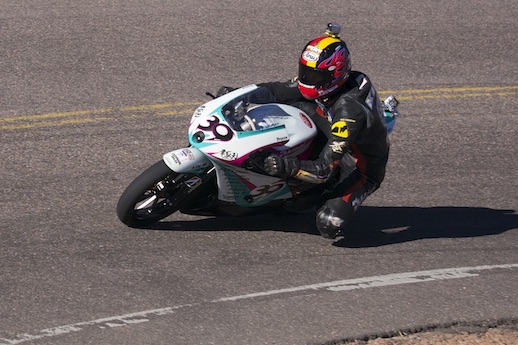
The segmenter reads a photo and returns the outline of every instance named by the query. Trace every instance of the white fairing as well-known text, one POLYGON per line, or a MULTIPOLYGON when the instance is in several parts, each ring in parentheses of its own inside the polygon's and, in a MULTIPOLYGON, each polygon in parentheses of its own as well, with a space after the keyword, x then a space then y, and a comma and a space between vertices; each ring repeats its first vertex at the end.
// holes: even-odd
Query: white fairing
POLYGON ((296 156, 302 159, 308 155, 317 132, 316 126, 304 111, 291 106, 273 103, 272 97, 268 90, 255 85, 251 85, 234 91, 206 103, 196 109, 191 119, 189 130, 189 141, 192 147, 175 150, 164 155, 164 161, 174 172, 187 173, 201 170, 210 166, 215 167, 218 189, 218 199, 245 207, 252 207, 267 203, 273 200, 291 198, 293 193, 285 181, 278 177, 269 176, 263 172, 249 168, 252 153, 259 151, 268 151, 282 156, 289 155, 296 156))
POLYGON ((283 126, 287 133, 289 140, 283 145, 276 146, 274 149, 278 151, 280 155, 297 155, 303 152, 307 149, 308 140, 313 138, 316 134, 317 130, 314 124, 306 114, 299 109, 294 107, 282 104, 269 104, 267 105, 259 105, 253 108, 249 109, 248 113, 255 123, 257 130, 283 126), (277 115, 271 115, 276 113, 280 113, 277 115))
POLYGON ((163 159, 167 166, 172 170, 179 173, 183 173, 195 171, 206 167, 211 165, 210 161, 203 153, 198 150, 194 148, 182 148, 167 153, 163 155, 163 159))
POLYGON ((194 112, 189 129, 189 139, 192 145, 210 157, 218 159, 240 166, 250 153, 259 150, 268 149, 280 155, 293 155, 297 156, 307 151, 317 132, 316 126, 306 113, 297 108, 288 105, 272 103, 265 100, 264 89, 254 85, 250 85, 215 99, 201 106, 194 112), (239 104, 247 104, 243 108, 239 108, 239 104), (257 104, 258 100, 265 103, 257 104))

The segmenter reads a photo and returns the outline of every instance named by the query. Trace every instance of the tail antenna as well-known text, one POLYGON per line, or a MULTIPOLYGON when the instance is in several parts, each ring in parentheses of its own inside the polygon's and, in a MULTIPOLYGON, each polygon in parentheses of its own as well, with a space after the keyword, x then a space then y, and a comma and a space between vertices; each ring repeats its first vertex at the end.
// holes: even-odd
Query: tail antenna
POLYGON ((327 29, 325 33, 330 37, 336 38, 340 38, 340 36, 339 35, 342 27, 340 24, 336 23, 328 23, 327 25, 327 29))

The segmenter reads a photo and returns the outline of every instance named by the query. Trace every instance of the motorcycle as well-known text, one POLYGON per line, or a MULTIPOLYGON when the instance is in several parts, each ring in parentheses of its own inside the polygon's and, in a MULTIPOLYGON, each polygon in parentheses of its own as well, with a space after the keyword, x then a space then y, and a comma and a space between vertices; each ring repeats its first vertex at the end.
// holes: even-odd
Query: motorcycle
MULTIPOLYGON (((262 161, 266 152, 274 153, 280 156, 292 155, 302 160, 310 159, 316 145, 317 129, 315 124, 305 112, 290 105, 273 103, 265 89, 252 84, 213 99, 197 108, 192 115, 188 131, 189 145, 164 154, 162 159, 140 174, 123 192, 117 204, 117 217, 129 227, 145 228, 177 212, 190 215, 209 216, 238 216, 271 211, 280 208, 293 211, 293 205, 310 192, 323 187, 292 178, 285 179, 268 175, 262 168, 262 161)), ((392 130, 398 111, 391 111, 384 107, 388 130, 392 130)))

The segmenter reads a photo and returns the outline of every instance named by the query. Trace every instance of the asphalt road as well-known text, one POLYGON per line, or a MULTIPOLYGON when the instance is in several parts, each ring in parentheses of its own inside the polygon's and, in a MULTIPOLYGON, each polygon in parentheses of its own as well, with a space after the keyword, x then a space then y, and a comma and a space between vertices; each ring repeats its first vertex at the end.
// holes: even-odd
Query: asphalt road
POLYGON ((512 0, 492 2, 459 0, 422 3, 406 0, 397 2, 329 1, 324 4, 290 1, 198 1, 194 3, 158 0, 136 1, 0 1, 0 344, 326 344, 341 340, 450 323, 518 318, 518 204, 517 200, 518 90, 518 4, 512 0), (177 215, 151 230, 129 229, 119 222, 114 211, 119 196, 132 179, 169 150, 184 146, 187 123, 194 108, 206 100, 205 91, 214 91, 221 85, 238 85, 291 78, 296 72, 297 55, 308 40, 322 33, 328 21, 339 21, 352 54, 354 68, 368 74, 382 95, 397 94, 402 115, 394 133, 387 177, 382 187, 363 204, 346 240, 329 241, 318 236, 313 225, 313 215, 211 219, 177 215))

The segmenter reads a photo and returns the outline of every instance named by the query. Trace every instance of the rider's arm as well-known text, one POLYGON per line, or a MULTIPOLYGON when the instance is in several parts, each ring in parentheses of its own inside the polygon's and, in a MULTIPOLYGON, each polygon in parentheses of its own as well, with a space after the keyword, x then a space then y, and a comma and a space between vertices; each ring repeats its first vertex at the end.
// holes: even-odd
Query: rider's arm
POLYGON ((286 103, 300 100, 304 99, 299 90, 297 86, 297 82, 295 80, 291 80, 286 82, 275 82, 261 83, 257 85, 268 89, 273 96, 276 102, 282 103, 286 103))
POLYGON ((342 159, 365 127, 366 123, 366 118, 365 109, 359 102, 346 98, 341 100, 333 107, 334 117, 335 120, 330 124, 331 128, 331 133, 326 144, 316 160, 306 160, 300 161, 293 157, 288 157, 284 158, 286 171, 289 175, 301 180, 313 183, 324 183, 330 178, 342 159))

